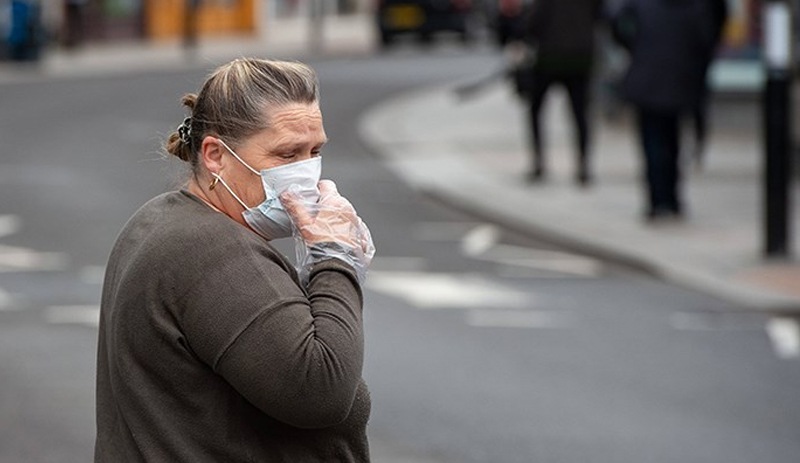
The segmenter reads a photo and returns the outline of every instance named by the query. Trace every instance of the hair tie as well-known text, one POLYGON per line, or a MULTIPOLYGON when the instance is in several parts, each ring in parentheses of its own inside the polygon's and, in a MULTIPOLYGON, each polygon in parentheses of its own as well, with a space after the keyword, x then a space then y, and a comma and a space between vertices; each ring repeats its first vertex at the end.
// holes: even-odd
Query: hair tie
POLYGON ((180 138, 183 143, 189 145, 191 142, 191 133, 192 131, 191 127, 192 117, 186 117, 177 129, 180 138))

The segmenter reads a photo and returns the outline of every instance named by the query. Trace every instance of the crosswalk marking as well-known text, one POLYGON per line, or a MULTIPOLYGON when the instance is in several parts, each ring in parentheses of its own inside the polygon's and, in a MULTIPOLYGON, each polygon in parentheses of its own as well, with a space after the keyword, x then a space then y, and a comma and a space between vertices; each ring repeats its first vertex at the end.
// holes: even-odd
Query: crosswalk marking
POLYGON ((368 289, 402 299, 414 307, 421 309, 468 308, 500 307, 498 308, 525 308, 533 303, 531 295, 492 281, 482 276, 474 274, 457 274, 422 272, 379 272, 371 272, 366 284, 368 289))
POLYGON ((516 267, 547 271, 582 277, 596 277, 602 272, 602 263, 598 260, 574 254, 558 251, 535 249, 498 243, 480 255, 472 256, 478 259, 516 267))
POLYGON ((566 276, 581 277, 597 277, 603 272, 603 263, 599 260, 567 252, 510 245, 501 243, 502 230, 494 224, 474 222, 423 222, 416 224, 413 233, 414 238, 423 241, 448 241, 459 242, 462 254, 474 259, 520 269, 518 274, 503 268, 498 269, 498 273, 505 277, 530 277, 530 273, 522 270, 532 270, 538 272, 535 277, 541 277, 543 272, 556 274, 560 277, 566 276))
POLYGON ((766 328, 776 354, 779 358, 786 359, 794 359, 800 357, 800 328, 797 321, 792 319, 779 317, 770 319, 767 323, 766 328))
MULTIPOLYGON (((67 259, 65 254, 56 252, 41 252, 22 247, 6 245, 0 245, 0 272, 13 272, 47 270, 58 270, 63 269, 66 265, 67 259)), ((21 219, 15 215, 5 214, 7 215, 0 215, 0 238, 17 233, 21 228, 21 219)))
POLYGON ((80 277, 82 282, 88 284, 102 284, 104 279, 105 273, 105 266, 86 266, 81 269, 80 273, 80 277))
POLYGON ((18 216, 12 215, 0 215, 0 238, 6 236, 11 235, 15 233, 19 230, 20 226, 20 220, 18 216))
POLYGON ((14 272, 27 271, 50 270, 58 270, 62 269, 66 266, 67 260, 66 255, 62 253, 52 252, 41 252, 22 247, 0 245, 0 272, 14 272))
POLYGON ((422 241, 456 241, 461 240, 463 236, 475 228, 484 224, 473 222, 420 222, 415 224, 412 230, 412 235, 414 239, 422 241))
POLYGON ((12 307, 12 299, 10 295, 1 288, 0 289, 0 311, 10 310, 12 307))
POLYGON ((500 240, 500 230, 494 225, 485 224, 472 228, 461 240, 461 251, 466 255, 472 257, 476 257, 481 255, 491 249, 500 240))

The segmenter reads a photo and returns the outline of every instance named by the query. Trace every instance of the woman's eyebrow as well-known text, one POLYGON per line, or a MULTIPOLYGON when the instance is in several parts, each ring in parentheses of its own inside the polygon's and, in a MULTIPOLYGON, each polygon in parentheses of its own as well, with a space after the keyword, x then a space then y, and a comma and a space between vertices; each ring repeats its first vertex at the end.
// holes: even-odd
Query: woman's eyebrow
MULTIPOLYGON (((290 141, 277 145, 272 148, 272 151, 281 152, 287 152, 302 149, 309 144, 302 142, 296 142, 290 141)), ((329 139, 327 138, 318 143, 313 145, 315 147, 321 147, 328 143, 329 139)))

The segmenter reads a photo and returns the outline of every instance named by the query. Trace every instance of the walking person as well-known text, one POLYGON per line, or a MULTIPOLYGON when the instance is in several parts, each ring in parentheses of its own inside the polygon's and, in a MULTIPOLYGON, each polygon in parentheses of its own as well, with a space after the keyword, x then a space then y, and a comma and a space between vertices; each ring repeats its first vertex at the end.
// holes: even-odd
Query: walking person
POLYGON ((576 151, 575 180, 580 185, 588 185, 592 179, 589 156, 590 131, 588 113, 591 79, 596 38, 596 28, 603 16, 603 0, 534 0, 529 13, 526 35, 526 41, 535 51, 535 61, 529 98, 530 147, 533 163, 527 179, 533 182, 544 180, 548 174, 544 135, 541 130, 541 109, 547 92, 553 85, 561 84, 568 92, 576 133, 576 151))
POLYGON ((695 110, 701 102, 705 91, 706 71, 717 41, 712 10, 709 0, 626 0, 614 16, 613 23, 614 36, 630 53, 630 64, 622 84, 623 97, 637 109, 638 133, 644 158, 644 176, 647 193, 646 220, 653 220, 682 218, 685 211, 680 192, 681 175, 679 162, 681 117, 695 110))
POLYGON ((66 48, 75 48, 83 43, 84 35, 84 20, 85 10, 88 0, 65 0, 64 5, 64 21, 65 28, 64 35, 64 44, 66 48))
POLYGON ((362 377, 363 351, 362 284, 374 250, 368 229, 331 180, 320 180, 322 148, 326 141, 315 72, 304 64, 243 58, 222 66, 209 76, 199 94, 183 97, 190 114, 168 140, 166 151, 188 164, 190 175, 184 189, 159 195, 141 207, 124 226, 111 252, 103 285, 98 344, 96 406, 95 462, 369 462, 366 426, 370 411, 369 395, 362 377), (271 245, 272 240, 291 237, 296 241, 297 268, 271 245))
MULTIPOLYGON (((708 125, 708 105, 711 94, 708 79, 708 72, 716 52, 716 48, 711 48, 711 55, 707 61, 704 80, 705 84, 703 93, 697 107, 691 113, 695 138, 694 151, 694 161, 698 167, 702 167, 709 130, 708 125)), ((710 4, 713 29, 715 43, 720 43, 722 39, 725 25, 728 17, 728 9, 727 0, 708 0, 710 4)))

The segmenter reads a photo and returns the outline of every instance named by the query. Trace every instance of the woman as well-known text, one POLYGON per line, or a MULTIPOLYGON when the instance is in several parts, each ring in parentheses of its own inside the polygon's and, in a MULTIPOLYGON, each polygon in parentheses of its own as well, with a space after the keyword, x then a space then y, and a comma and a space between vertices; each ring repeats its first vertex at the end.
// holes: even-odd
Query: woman
POLYGON ((303 64, 241 58, 217 69, 206 81, 199 95, 187 95, 183 101, 192 113, 169 138, 166 151, 191 165, 191 176, 184 190, 163 194, 146 203, 125 225, 111 253, 103 289, 98 351, 96 462, 269 462, 369 462, 366 428, 370 408, 369 395, 361 376, 363 357, 362 295, 360 285, 374 251, 368 229, 330 181, 319 181, 321 150, 326 141, 318 99, 318 85, 314 72, 303 64), (295 235, 299 272, 268 241, 295 235))

